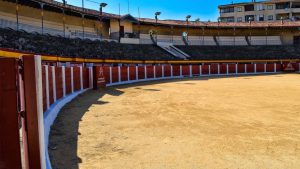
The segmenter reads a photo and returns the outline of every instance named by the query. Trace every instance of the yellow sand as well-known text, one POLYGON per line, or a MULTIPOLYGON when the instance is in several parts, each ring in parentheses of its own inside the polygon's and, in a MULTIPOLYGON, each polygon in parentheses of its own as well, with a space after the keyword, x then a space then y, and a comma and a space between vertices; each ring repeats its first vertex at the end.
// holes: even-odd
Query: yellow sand
POLYGON ((229 168, 234 169, 300 169, 300 74, 286 74, 284 75, 254 76, 223 78, 198 78, 182 80, 164 81, 114 87, 98 91, 90 91, 80 96, 64 108, 56 121, 52 130, 49 149, 54 168, 65 169, 79 168, 84 169, 217 169, 229 168))

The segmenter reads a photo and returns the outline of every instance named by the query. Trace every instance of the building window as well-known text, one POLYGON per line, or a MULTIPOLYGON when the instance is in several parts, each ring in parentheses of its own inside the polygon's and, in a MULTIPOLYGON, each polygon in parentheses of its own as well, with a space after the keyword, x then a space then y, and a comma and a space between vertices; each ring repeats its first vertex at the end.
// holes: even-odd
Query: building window
POLYGON ((242 12, 242 7, 237 7, 237 12, 242 12))
POLYGON ((267 10, 273 10, 273 5, 267 5, 267 10))
POLYGON ((221 22, 234 22, 234 17, 222 17, 221 20, 221 22))
POLYGON ((237 22, 242 22, 242 17, 238 17, 237 20, 237 22))
POLYGON ((257 20, 260 21, 264 21, 264 15, 257 15, 257 20))
POLYGON ((246 14, 245 19, 246 22, 253 21, 254 21, 254 15, 247 15, 246 14))
POLYGON ((268 15, 268 19, 269 21, 273 20, 273 15, 268 15))
POLYGON ((222 8, 220 9, 220 13, 233 13, 234 11, 234 7, 229 7, 227 8, 222 8))
POLYGON ((250 5, 245 5, 245 11, 254 11, 254 5, 252 4, 250 5))
POLYGON ((290 8, 290 3, 288 2, 284 3, 277 3, 276 5, 276 9, 286 9, 290 8))
POLYGON ((265 10, 264 9, 264 8, 263 4, 257 4, 256 7, 257 11, 265 10))

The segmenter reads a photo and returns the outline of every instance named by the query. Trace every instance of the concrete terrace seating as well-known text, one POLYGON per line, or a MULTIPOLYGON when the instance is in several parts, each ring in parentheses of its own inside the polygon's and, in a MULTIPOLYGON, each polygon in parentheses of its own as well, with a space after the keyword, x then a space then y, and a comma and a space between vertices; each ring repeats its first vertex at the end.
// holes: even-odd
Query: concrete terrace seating
POLYGON ((59 56, 72 57, 90 58, 111 59, 118 59, 141 60, 174 60, 175 58, 171 55, 160 48, 154 45, 144 45, 122 44, 114 42, 101 41, 97 40, 93 41, 88 39, 74 39, 59 37, 54 36, 29 33, 22 31, 17 31, 10 29, 0 29, 0 48, 13 49, 26 52, 31 52, 37 54, 43 54, 59 56))
POLYGON ((231 36, 219 36, 221 37, 217 37, 217 40, 220 46, 243 46, 248 45, 245 37, 243 36, 239 36, 235 37, 231 36))
POLYGON ((175 46, 191 56, 189 59, 194 60, 242 60, 271 59, 300 59, 300 46, 175 46))
POLYGON ((190 36, 189 35, 188 40, 189 45, 195 46, 194 45, 210 46, 215 46, 217 45, 214 40, 212 36, 190 36))
POLYGON ((282 43, 280 37, 281 36, 252 36, 250 37, 250 36, 248 37, 251 44, 252 45, 282 45, 282 43))

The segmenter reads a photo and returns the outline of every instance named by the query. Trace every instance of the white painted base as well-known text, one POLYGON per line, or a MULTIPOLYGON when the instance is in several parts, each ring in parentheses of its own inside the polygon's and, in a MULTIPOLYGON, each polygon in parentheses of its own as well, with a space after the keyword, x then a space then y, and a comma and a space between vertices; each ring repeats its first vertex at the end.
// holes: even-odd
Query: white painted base
POLYGON ((50 107, 44 114, 44 131, 45 147, 46 165, 46 169, 52 169, 51 163, 48 152, 48 147, 50 130, 56 118, 60 111, 63 107, 65 105, 71 101, 75 98, 80 94, 88 90, 89 89, 83 89, 85 90, 78 91, 60 99, 52 105, 50 107))

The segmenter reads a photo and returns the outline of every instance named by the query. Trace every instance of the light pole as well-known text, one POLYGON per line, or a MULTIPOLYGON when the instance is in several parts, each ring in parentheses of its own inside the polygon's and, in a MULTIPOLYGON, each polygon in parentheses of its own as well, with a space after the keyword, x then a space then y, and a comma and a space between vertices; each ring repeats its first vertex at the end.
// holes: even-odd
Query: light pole
MULTIPOLYGON (((197 18, 195 19, 196 27, 199 22, 200 24, 200 18, 197 18)), ((200 33, 199 35, 199 44, 200 42, 200 33)))
POLYGON ((155 23, 156 31, 156 38, 155 36, 156 40, 156 44, 157 42, 157 36, 158 32, 157 28, 158 20, 158 16, 161 15, 161 12, 155 12, 155 19, 156 23, 155 21, 156 25, 155 23))
POLYGON ((191 17, 191 15, 187 15, 186 18, 187 31, 186 29, 187 32, 186 37, 188 41, 189 26, 189 20, 191 17))
POLYGON ((107 4, 105 3, 100 3, 99 9, 100 13, 100 19, 101 31, 101 35, 100 35, 102 39, 103 29, 102 23, 103 13, 103 8, 107 6, 107 4))
POLYGON ((253 17, 249 17, 248 20, 249 20, 250 30, 250 44, 251 46, 252 33, 252 26, 251 28, 252 24, 253 17))
POLYGON ((16 16, 17 26, 17 30, 19 30, 19 9, 18 0, 16 0, 16 16))

